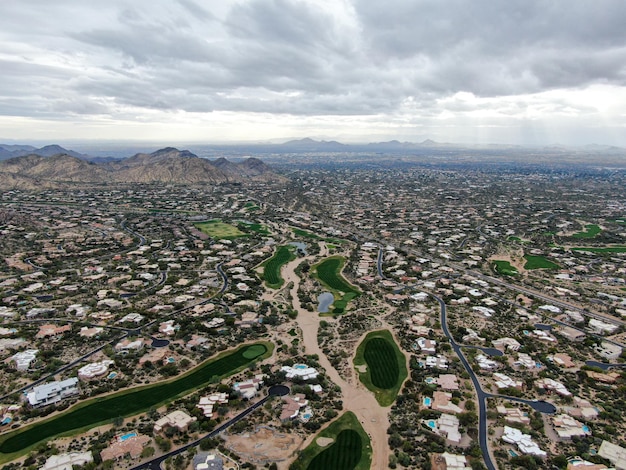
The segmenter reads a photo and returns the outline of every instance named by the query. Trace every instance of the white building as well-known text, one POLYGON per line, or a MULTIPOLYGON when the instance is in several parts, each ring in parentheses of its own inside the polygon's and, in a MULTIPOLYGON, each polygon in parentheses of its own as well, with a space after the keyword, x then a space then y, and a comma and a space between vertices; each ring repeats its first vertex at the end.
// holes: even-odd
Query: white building
POLYGON ((103 360, 103 361, 91 363, 86 365, 82 367, 78 370, 78 375, 80 379, 87 380, 92 379, 92 378, 104 375, 108 370, 109 366, 115 362, 111 360, 103 360))
POLYGON ((75 395, 79 393, 78 382, 78 378, 74 377, 62 381, 49 383, 34 387, 26 396, 28 401, 31 406, 36 407, 44 406, 56 403, 67 397, 75 395))
POLYGON ((531 455, 543 458, 547 455, 546 452, 539 448, 538 444, 533 441, 530 435, 524 434, 520 430, 508 426, 504 426, 504 433, 501 439, 505 442, 516 445, 522 453, 531 455))
POLYGON ((295 364, 292 366, 285 366, 281 367, 281 371, 285 372, 285 378, 290 379, 297 377, 303 380, 315 379, 318 375, 317 370, 304 364, 295 364))
POLYGON ((93 461, 93 454, 89 451, 80 453, 76 452, 67 453, 50 456, 39 470, 71 470, 77 466, 83 467, 82 466, 93 461))
POLYGON ((38 351, 37 349, 30 349, 14 354, 10 359, 15 362, 17 371, 27 371, 30 365, 36 358, 38 351))

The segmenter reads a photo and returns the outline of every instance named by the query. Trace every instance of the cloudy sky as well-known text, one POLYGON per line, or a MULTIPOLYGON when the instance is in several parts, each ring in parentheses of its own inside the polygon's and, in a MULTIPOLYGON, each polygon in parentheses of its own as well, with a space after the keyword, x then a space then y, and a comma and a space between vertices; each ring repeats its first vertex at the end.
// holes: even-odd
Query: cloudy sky
POLYGON ((626 146, 626 1, 620 0, 237 0, 204 1, 200 0, 1 0, 0 9, 0 139, 20 141, 49 140, 60 142, 79 139, 193 142, 260 141, 307 136, 349 142, 433 139, 439 141, 475 143, 568 144, 602 143, 626 146))

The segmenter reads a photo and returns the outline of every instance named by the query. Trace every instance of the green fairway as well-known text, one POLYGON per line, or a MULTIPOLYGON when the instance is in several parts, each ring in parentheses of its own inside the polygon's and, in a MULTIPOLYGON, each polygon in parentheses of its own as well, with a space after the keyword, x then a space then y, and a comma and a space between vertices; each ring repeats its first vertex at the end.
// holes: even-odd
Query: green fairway
POLYGON ((228 376, 242 369, 258 358, 269 355, 274 346, 270 343, 257 343, 243 346, 233 351, 229 351, 209 360, 182 376, 170 381, 128 390, 104 397, 92 399, 56 416, 16 431, 0 436, 0 461, 7 461, 16 457, 39 442, 46 441, 61 435, 67 435, 82 429, 88 429, 100 424, 109 423, 115 418, 135 415, 189 393, 209 383, 212 378, 228 376))
POLYGON ((315 457, 308 466, 308 470, 350 470, 355 468, 361 458, 361 439, 358 433, 350 429, 347 429, 340 432, 333 444, 315 457))
POLYGON ((523 268, 529 270, 540 269, 559 269, 559 266, 555 263, 542 256, 529 255, 525 255, 526 262, 523 268))
POLYGON ((361 426, 356 416, 351 412, 347 412, 332 423, 325 430, 321 431, 310 445, 301 452, 297 460, 289 467, 293 470, 369 470, 371 465, 372 450, 369 438, 361 426), (316 440, 321 437, 333 439, 333 443, 325 447, 317 445, 316 440))
POLYGON ((339 239, 335 238, 323 237, 311 232, 302 229, 296 228, 292 228, 292 230, 296 236, 317 240, 320 240, 339 245, 343 244, 344 240, 339 239))
POLYGON ((345 263, 345 258, 341 256, 332 256, 324 260, 313 267, 313 271, 322 284, 333 293, 335 300, 333 304, 333 314, 340 314, 344 312, 349 301, 358 296, 360 292, 357 288, 353 286, 341 275, 341 271, 345 263))
POLYGON ((270 235, 271 232, 269 230, 266 226, 259 223, 248 222, 244 221, 237 221, 240 228, 243 230, 254 232, 258 233, 262 235, 270 235))
POLYGON ((519 274, 516 268, 510 264, 510 262, 502 260, 493 260, 493 266, 496 273, 509 276, 513 276, 519 274))
POLYGON ((572 247, 571 250, 574 251, 586 251, 596 253, 626 253, 626 246, 611 246, 609 247, 572 247))
POLYGON ((270 288, 278 289, 285 283, 280 274, 281 267, 290 261, 296 258, 294 252, 295 248, 292 246, 279 246, 273 256, 261 264, 263 268, 262 278, 270 288))
POLYGON ((576 233, 571 237, 580 239, 584 238, 593 238, 600 233, 601 233, 602 229, 597 225, 593 224, 590 224, 585 226, 586 231, 576 233))
POLYGON ((382 330, 369 333, 358 347, 354 359, 354 364, 359 371, 359 377, 365 386, 374 393, 377 400, 381 406, 388 406, 393 403, 402 384, 407 376, 406 359, 396 344, 390 332, 386 330, 382 330))
POLYGON ((213 238, 220 239, 232 239, 245 236, 247 235, 234 226, 216 219, 203 222, 195 223, 194 226, 199 230, 213 238))

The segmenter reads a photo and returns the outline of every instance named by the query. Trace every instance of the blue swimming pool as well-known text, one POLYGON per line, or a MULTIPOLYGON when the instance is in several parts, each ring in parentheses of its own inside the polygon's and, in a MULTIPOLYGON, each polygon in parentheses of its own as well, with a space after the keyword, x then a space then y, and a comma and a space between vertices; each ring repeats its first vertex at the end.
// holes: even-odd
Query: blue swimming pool
POLYGON ((432 403, 432 399, 429 397, 425 397, 424 396, 423 401, 424 406, 430 407, 432 403))
POLYGON ((111 372, 107 377, 108 379, 112 379, 116 377, 117 375, 117 373, 115 372, 111 372))
POLYGON ((119 436, 118 440, 121 442, 122 442, 133 437, 137 437, 137 433, 135 432, 131 432, 120 436, 119 436))
POLYGON ((512 458, 513 457, 517 457, 519 456, 516 452, 511 449, 508 450, 508 451, 512 458))
POLYGON ((436 428, 436 424, 434 420, 429 420, 427 423, 428 427, 429 427, 434 430, 436 428))
POLYGON ((293 369, 303 370, 308 368, 308 366, 304 364, 295 364, 293 367, 293 369))

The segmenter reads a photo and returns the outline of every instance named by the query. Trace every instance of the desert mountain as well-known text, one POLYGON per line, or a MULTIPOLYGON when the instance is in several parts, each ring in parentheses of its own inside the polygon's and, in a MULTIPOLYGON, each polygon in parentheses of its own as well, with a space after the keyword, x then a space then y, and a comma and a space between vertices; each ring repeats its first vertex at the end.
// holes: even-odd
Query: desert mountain
POLYGON ((49 157, 60 154, 64 154, 87 160, 90 158, 87 155, 81 154, 72 150, 68 150, 58 145, 49 145, 39 148, 28 145, 12 145, 0 144, 0 160, 4 160, 16 157, 31 155, 37 155, 45 157, 49 157))
POLYGON ((142 183, 161 182, 174 184, 227 183, 239 183, 251 180, 279 181, 284 178, 274 173, 259 159, 250 159, 240 163, 234 163, 222 158, 214 162, 201 158, 186 150, 182 151, 172 148, 165 148, 149 154, 140 153, 126 159, 102 163, 89 162, 66 154, 58 154, 51 157, 45 157, 38 155, 29 155, 13 158, 0 162, 0 186, 7 188, 16 188, 31 189, 37 187, 56 186, 66 183, 142 183))

